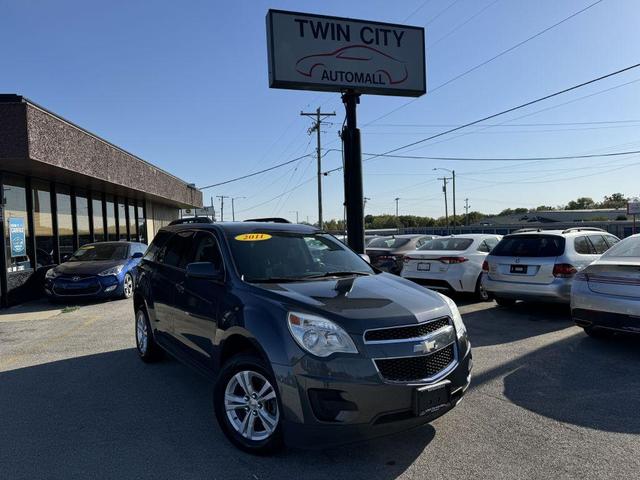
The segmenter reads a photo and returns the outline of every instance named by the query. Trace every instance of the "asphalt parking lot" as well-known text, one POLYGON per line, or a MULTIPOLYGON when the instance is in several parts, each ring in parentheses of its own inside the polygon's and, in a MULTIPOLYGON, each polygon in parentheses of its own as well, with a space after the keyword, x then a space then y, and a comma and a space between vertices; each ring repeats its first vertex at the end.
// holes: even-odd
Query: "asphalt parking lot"
POLYGON ((43 304, 33 307, 37 314, 14 315, 11 310, 0 313, 0 477, 10 479, 128 478, 289 479, 532 478, 637 478, 640 467, 640 341, 633 339, 592 340, 570 323, 567 308, 521 304, 509 310, 491 303, 459 303, 473 343, 475 367, 472 387, 459 407, 429 426, 372 442, 323 451, 286 451, 274 457, 254 457, 238 451, 225 440, 213 418, 209 382, 173 359, 150 365, 138 361, 134 348, 133 317, 130 301, 122 300, 62 310, 43 304))

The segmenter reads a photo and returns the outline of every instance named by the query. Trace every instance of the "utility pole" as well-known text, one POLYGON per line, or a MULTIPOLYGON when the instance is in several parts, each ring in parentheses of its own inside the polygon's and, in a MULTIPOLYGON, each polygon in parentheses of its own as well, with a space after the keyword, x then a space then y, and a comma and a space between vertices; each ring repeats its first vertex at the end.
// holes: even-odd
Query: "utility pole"
POLYGON ((455 170, 452 170, 452 174, 453 204, 453 220, 454 232, 455 234, 456 220, 456 185, 455 174, 455 170))
POLYGON ((219 198, 221 202, 220 214, 221 216, 221 221, 224 221, 224 199, 227 198, 231 198, 228 196, 220 195, 216 197, 219 198))
POLYGON ((233 197, 231 198, 232 212, 232 221, 235 221, 235 210, 234 201, 237 199, 244 199, 247 197, 241 196, 239 197, 233 197))
POLYGON ((467 198, 465 198, 465 223, 467 227, 469 224, 469 219, 468 215, 469 209, 469 202, 468 204, 469 199, 467 198))
POLYGON ((295 211, 290 211, 290 213, 295 213, 296 215, 296 224, 300 223, 299 222, 299 211, 297 210, 295 211))
POLYGON ((320 107, 318 107, 315 112, 300 112, 300 115, 315 118, 313 126, 309 129, 308 133, 310 134, 315 130, 317 134, 317 179, 318 201, 318 222, 319 230, 323 228, 322 194, 322 180, 321 157, 322 157, 321 150, 321 124, 324 119, 330 116, 336 116, 335 112, 331 113, 322 113, 320 107))
POLYGON ((398 197, 397 197, 394 199, 396 203, 396 219, 399 215, 399 202, 400 198, 398 197))
POLYGON ((448 213, 447 192, 447 186, 448 180, 451 178, 446 177, 438 178, 438 180, 443 180, 443 188, 445 207, 445 220, 447 231, 448 234, 449 232, 449 226, 448 213))

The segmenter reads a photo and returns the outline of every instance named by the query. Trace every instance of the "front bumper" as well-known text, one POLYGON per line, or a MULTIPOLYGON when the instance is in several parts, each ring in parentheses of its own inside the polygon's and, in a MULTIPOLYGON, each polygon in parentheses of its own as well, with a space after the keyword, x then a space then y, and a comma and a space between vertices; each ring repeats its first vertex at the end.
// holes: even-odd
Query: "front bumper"
POLYGON ((123 291, 123 283, 119 277, 112 275, 107 276, 97 276, 85 277, 74 280, 75 277, 62 276, 51 279, 45 279, 44 288, 45 293, 48 297, 61 300, 103 299, 115 297, 122 295, 123 291))
POLYGON ((423 383, 398 383, 388 382, 381 378, 370 358, 344 356, 324 361, 305 357, 293 367, 282 365, 273 365, 281 397, 284 416, 283 426, 285 441, 290 446, 301 448, 321 448, 360 441, 410 429, 427 423, 441 416, 453 408, 460 402, 470 383, 472 364, 470 347, 464 355, 457 358, 455 366, 429 385, 438 384, 448 385, 451 403, 420 417, 414 414, 414 397, 416 389, 427 384, 423 383), (325 399, 327 409, 340 412, 334 420, 320 419, 325 411, 318 403, 318 393, 329 396, 325 399))
POLYGON ((493 280, 484 273, 482 281, 487 292, 498 297, 519 300, 569 304, 571 297, 571 288, 573 279, 569 278, 556 278, 549 284, 542 284, 493 280))

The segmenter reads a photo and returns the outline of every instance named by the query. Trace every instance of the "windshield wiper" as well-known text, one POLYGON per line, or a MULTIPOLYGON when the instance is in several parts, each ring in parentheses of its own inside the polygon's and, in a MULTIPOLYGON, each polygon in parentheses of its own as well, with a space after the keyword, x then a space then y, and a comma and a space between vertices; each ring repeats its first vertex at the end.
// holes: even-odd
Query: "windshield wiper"
POLYGON ((371 273, 359 271, 336 271, 332 272, 328 272, 320 274, 316 274, 303 277, 309 279, 316 278, 337 277, 357 275, 362 275, 367 276, 372 275, 371 273))
POLYGON ((283 283, 301 281, 304 279, 293 277, 276 277, 254 278, 250 278, 244 277, 244 281, 251 283, 283 283))

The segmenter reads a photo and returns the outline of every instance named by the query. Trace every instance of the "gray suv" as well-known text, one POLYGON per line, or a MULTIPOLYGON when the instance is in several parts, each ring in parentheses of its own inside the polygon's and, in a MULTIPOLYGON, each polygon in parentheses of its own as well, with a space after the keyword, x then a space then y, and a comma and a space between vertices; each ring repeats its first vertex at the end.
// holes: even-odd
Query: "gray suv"
POLYGON ((569 303, 572 283, 575 274, 599 258, 599 256, 620 240, 602 229, 584 227, 556 230, 527 229, 505 236, 490 253, 483 265, 483 285, 487 292, 502 306, 511 305, 518 300, 569 303))

